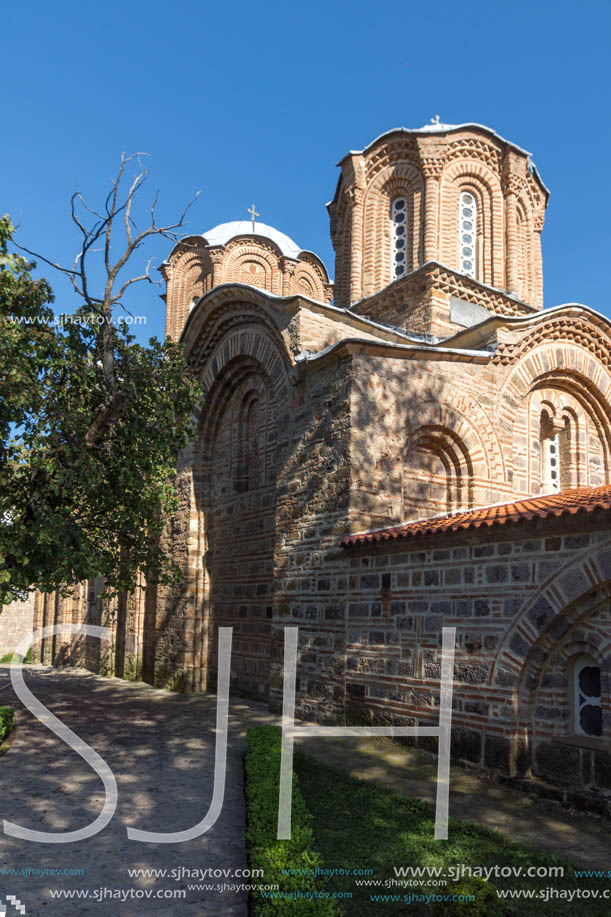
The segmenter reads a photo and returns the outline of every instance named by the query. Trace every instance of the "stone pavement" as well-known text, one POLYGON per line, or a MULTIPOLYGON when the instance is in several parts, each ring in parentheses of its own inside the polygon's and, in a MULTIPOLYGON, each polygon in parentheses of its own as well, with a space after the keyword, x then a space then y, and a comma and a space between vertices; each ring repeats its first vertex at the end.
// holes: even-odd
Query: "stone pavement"
MULTIPOLYGON (((555 802, 547 801, 500 784, 483 775, 451 765, 449 812, 451 816, 472 821, 480 825, 500 831, 510 839, 565 857, 586 869, 608 870, 611 862, 611 826, 606 819, 576 813, 555 802)), ((434 757, 421 751, 401 746, 387 738, 299 738, 295 741, 299 749, 324 763, 347 771, 355 777, 376 782, 394 791, 435 804, 437 763, 434 757)))
MULTIPOLYGON (((73 915, 160 915, 246 915, 248 891, 188 890, 188 885, 248 884, 248 879, 130 878, 128 868, 173 869, 244 869, 246 865, 242 754, 246 724, 273 722, 265 706, 248 701, 230 705, 227 777, 224 806, 216 824, 197 840, 176 844, 145 844, 127 839, 126 826, 165 832, 187 829, 205 817, 212 796, 215 735, 216 700, 214 696, 174 694, 142 684, 99 677, 81 670, 30 666, 24 667, 26 685, 40 700, 104 758, 114 772, 118 786, 118 805, 112 822, 94 837, 70 844, 39 844, 0 834, 0 869, 82 869, 82 875, 48 877, 0 875, 0 898, 15 894, 26 907, 26 917, 69 917, 73 915), (63 889, 186 890, 185 899, 145 900, 58 900, 51 897, 49 888, 63 889)), ((18 710, 18 727, 6 753, 0 757, 0 818, 40 831, 72 831, 91 822, 100 813, 104 797, 102 781, 80 757, 21 706, 10 685, 9 666, 0 666, 0 704, 10 704, 18 710)))

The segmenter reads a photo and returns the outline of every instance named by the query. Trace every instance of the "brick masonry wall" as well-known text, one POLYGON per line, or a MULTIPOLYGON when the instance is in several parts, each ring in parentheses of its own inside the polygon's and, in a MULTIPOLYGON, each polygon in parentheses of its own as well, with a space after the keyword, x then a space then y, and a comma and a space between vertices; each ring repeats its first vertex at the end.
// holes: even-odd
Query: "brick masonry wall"
MULTIPOLYGON (((399 725, 436 724, 438 715, 441 633, 444 626, 456 626, 452 753, 453 757, 516 775, 530 774, 567 785, 611 790, 611 759, 607 741, 575 736, 571 666, 584 651, 593 656, 603 670, 603 722, 606 735, 611 724, 611 666, 608 653, 611 637, 611 527, 603 512, 579 524, 541 522, 469 532, 345 549, 350 568, 346 621, 346 717, 350 722, 399 725)), ((420 744, 434 750, 435 740, 421 739, 420 744)))

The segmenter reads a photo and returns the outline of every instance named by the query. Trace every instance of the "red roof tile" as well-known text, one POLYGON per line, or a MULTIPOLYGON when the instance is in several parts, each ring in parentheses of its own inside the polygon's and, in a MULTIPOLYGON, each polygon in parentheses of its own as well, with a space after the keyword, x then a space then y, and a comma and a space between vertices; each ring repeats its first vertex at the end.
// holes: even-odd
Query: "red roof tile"
POLYGON ((432 517, 382 529, 344 536, 338 544, 346 547, 362 544, 447 532, 453 532, 518 522, 526 520, 560 517, 592 512, 597 509, 611 510, 611 485, 604 485, 596 488, 579 488, 541 496, 527 498, 499 505, 494 505, 432 517))

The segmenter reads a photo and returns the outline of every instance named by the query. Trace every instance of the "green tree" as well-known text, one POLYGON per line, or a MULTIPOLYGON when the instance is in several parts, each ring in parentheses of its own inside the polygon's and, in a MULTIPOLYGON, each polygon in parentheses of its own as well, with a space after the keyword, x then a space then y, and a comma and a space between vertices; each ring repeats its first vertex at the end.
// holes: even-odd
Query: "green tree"
POLYGON ((141 168, 121 200, 121 184, 134 157, 122 157, 121 167, 101 214, 90 209, 78 193, 72 198, 72 217, 82 234, 83 245, 72 269, 58 268, 69 276, 81 302, 69 322, 57 322, 53 310, 54 295, 47 281, 31 276, 36 263, 10 251, 13 229, 8 215, 0 219, 0 605, 34 588, 44 591, 63 589, 86 579, 103 576, 108 594, 135 586, 138 570, 163 582, 173 581, 179 573, 160 544, 159 534, 178 501, 173 482, 177 457, 192 433, 191 414, 201 392, 187 365, 181 345, 151 338, 147 346, 138 345, 125 323, 116 319, 126 289, 139 280, 154 282, 149 275, 150 261, 141 276, 122 279, 134 253, 151 234, 176 240, 188 209, 173 226, 156 226, 154 201, 148 228, 137 231, 132 216, 134 198, 148 174, 141 168), (93 294, 88 259, 97 250, 103 261, 101 292, 93 294), (124 237, 120 256, 111 260, 118 229, 124 237), (86 226, 82 211, 94 218, 92 225, 86 226))

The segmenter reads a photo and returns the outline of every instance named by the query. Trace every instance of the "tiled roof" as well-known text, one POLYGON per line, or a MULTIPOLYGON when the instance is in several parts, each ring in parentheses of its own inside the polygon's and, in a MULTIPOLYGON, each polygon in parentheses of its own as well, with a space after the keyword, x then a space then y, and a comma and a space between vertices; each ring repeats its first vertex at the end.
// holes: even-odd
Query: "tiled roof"
POLYGON ((346 547, 362 544, 448 532, 454 532, 530 520, 590 513, 597 509, 611 510, 611 485, 604 485, 596 488, 579 488, 541 496, 523 499, 499 505, 494 505, 432 517, 382 529, 344 536, 338 544, 346 547))

